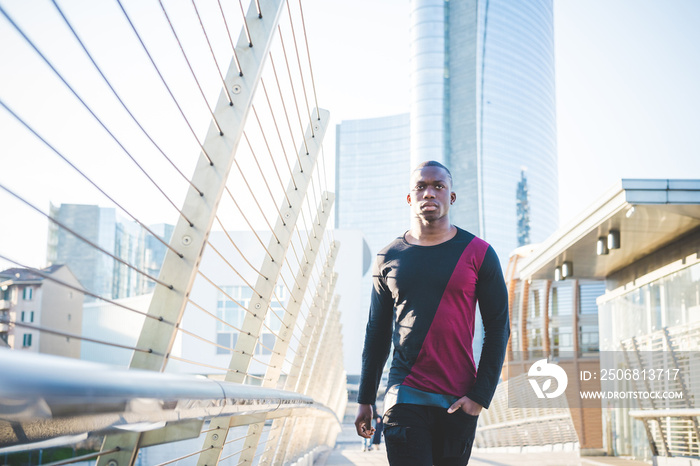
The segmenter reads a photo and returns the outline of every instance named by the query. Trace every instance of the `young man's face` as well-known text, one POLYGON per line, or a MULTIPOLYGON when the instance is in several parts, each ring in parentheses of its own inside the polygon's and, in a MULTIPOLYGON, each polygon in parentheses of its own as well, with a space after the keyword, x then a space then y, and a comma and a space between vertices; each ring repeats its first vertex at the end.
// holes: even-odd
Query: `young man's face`
POLYGON ((411 207, 412 215, 423 218, 427 221, 435 221, 448 215, 450 205, 456 200, 456 195, 451 190, 451 182, 448 174, 443 168, 432 166, 427 166, 414 172, 411 177, 411 190, 406 199, 411 207))

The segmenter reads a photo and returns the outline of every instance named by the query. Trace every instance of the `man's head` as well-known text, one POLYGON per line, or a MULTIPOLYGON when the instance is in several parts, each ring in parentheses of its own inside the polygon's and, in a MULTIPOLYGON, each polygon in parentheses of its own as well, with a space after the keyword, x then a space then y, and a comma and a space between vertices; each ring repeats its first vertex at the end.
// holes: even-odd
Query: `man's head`
POLYGON ((414 169, 411 175, 410 192, 407 197, 408 203, 411 207, 412 215, 428 222, 440 219, 448 215, 450 205, 456 201, 456 195, 452 190, 452 178, 448 168, 436 161, 428 161, 420 164, 414 169))

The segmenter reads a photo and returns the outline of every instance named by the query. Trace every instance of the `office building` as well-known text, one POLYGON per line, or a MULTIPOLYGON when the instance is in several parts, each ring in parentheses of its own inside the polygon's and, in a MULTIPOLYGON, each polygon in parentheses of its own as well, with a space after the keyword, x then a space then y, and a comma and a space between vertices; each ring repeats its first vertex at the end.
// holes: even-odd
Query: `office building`
MULTIPOLYGON (((686 464, 699 455, 696 416, 681 414, 695 412, 700 391, 697 375, 697 353, 700 349, 700 194, 700 180, 623 180, 598 201, 523 257, 517 259, 516 274, 520 281, 514 289, 512 355, 518 350, 529 352, 530 359, 547 356, 561 359, 564 351, 574 354, 577 369, 569 378, 569 385, 578 386, 583 365, 589 363, 599 391, 615 393, 674 393, 676 397, 630 396, 602 400, 602 416, 598 423, 591 422, 589 410, 583 409, 584 415, 574 419, 578 434, 600 439, 607 455, 632 456, 662 465, 686 464), (611 368, 628 377, 604 377, 603 371, 611 368)), ((577 404, 583 401, 576 391, 577 404)), ((582 449, 587 440, 581 439, 582 449)))
POLYGON ((410 172, 409 147, 409 114, 401 114, 384 117, 344 121, 336 127, 336 210, 335 227, 342 229, 357 229, 362 231, 373 254, 393 240, 399 234, 408 228, 410 218, 406 200, 409 184, 408 177, 410 172))
MULTIPOLYGON (((94 205, 63 204, 59 206, 51 206, 51 216, 57 221, 49 224, 47 259, 48 264, 60 263, 68 265, 85 289, 89 292, 108 299, 117 299, 141 295, 153 290, 155 283, 134 268, 157 278, 165 254, 166 246, 161 242, 134 222, 125 219, 118 215, 114 208, 105 208, 94 205), (114 259, 109 253, 134 267, 133 268, 114 259), (83 239, 72 233, 68 229, 80 235, 83 239)), ((172 225, 160 224, 149 228, 167 242, 174 231, 172 225)), ((86 295, 86 302, 94 301, 94 297, 86 295)))
MULTIPOLYGON (((335 224, 336 229, 357 231, 364 238, 362 252, 362 280, 358 312, 354 313, 344 326, 346 340, 362 345, 371 289, 371 265, 377 252, 409 228, 410 216, 406 199, 409 189, 410 162, 409 157, 409 114, 401 114, 385 117, 344 121, 336 127, 336 191, 335 224)), ((359 374, 359 360, 345 362, 349 374, 359 374)))

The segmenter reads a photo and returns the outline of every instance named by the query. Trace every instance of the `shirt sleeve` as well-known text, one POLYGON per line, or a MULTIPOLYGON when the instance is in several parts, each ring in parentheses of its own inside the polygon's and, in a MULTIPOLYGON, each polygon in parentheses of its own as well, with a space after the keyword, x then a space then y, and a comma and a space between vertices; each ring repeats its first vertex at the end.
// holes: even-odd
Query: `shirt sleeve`
POLYGON ((484 327, 484 340, 475 383, 467 396, 485 408, 489 407, 499 380, 510 333, 510 327, 508 307, 508 294, 499 260, 493 248, 489 246, 479 271, 476 289, 477 297, 484 327))
POLYGON ((358 398, 358 404, 372 404, 376 402, 378 388, 381 380, 382 372, 390 351, 392 330, 394 302, 391 292, 388 288, 380 266, 379 256, 373 267, 373 286, 371 294, 370 308, 362 356, 362 366, 358 398))

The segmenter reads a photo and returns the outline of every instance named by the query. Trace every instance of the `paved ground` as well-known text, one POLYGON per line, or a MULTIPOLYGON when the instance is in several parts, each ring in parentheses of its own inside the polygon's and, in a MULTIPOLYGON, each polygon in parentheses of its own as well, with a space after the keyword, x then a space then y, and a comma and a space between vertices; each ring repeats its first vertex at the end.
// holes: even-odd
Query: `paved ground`
MULTIPOLYGON (((623 458, 593 457, 587 457, 579 458, 577 453, 571 452, 508 453, 475 451, 469 464, 471 466, 649 466, 650 463, 628 460, 623 458)), ((383 443, 378 451, 363 452, 361 439, 356 435, 353 425, 345 424, 343 430, 337 441, 335 449, 323 455, 315 461, 315 466, 363 465, 372 466, 388 466, 383 443)))

